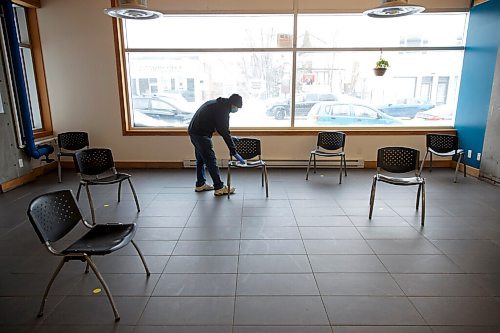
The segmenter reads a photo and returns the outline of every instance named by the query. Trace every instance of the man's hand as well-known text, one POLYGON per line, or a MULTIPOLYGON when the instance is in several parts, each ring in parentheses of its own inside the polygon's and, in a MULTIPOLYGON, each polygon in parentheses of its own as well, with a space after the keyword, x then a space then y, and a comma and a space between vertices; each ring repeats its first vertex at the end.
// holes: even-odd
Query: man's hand
POLYGON ((234 156, 240 163, 241 164, 246 164, 246 160, 245 160, 237 153, 235 153, 234 156))

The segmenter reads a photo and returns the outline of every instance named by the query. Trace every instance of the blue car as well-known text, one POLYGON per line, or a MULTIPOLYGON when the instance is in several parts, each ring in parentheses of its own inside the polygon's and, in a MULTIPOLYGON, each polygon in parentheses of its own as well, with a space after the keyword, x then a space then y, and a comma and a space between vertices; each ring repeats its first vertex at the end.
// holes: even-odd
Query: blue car
POLYGON ((309 113, 308 118, 309 122, 321 126, 334 126, 338 125, 345 126, 365 126, 398 125, 402 124, 402 121, 390 116, 371 106, 352 102, 321 102, 314 105, 309 113))

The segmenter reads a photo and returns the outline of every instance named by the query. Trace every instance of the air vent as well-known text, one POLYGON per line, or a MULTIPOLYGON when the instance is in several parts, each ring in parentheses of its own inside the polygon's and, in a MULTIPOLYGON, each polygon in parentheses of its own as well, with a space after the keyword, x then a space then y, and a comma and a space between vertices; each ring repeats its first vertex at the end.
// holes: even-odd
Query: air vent
POLYGON ((379 18, 385 18, 398 17, 410 15, 422 12, 426 9, 424 7, 419 5, 409 4, 407 0, 399 1, 401 0, 382 0, 382 4, 378 7, 365 11, 364 14, 370 17, 379 18))
POLYGON ((162 13, 158 11, 147 9, 147 0, 119 0, 119 6, 105 9, 104 13, 108 15, 116 18, 127 19, 136 19, 140 20, 153 19, 161 17, 162 13))

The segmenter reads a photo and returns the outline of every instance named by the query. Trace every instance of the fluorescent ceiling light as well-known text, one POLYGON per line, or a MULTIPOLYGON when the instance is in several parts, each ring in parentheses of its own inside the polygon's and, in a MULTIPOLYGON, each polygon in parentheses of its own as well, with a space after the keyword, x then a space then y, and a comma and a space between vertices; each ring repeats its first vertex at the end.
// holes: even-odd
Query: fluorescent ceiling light
POLYGON ((147 0, 119 0, 119 6, 104 9, 104 13, 108 15, 116 18, 129 19, 137 19, 141 20, 158 18, 162 16, 162 12, 151 10, 147 8, 147 0))
POLYGON ((401 0, 382 0, 382 4, 378 7, 365 11, 364 14, 371 17, 378 18, 383 18, 400 17, 422 12, 425 10, 425 7, 419 5, 409 4, 407 0, 399 1, 401 0))

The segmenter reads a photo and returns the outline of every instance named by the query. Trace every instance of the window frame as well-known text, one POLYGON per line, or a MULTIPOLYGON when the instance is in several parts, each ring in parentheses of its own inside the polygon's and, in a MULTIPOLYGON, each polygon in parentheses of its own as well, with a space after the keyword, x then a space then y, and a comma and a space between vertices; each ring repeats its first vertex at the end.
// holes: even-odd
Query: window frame
POLYGON ((22 45, 22 47, 28 47, 31 51, 36 86, 40 111, 41 123, 41 128, 33 130, 35 139, 46 137, 53 135, 53 129, 51 113, 47 87, 43 57, 38 22, 37 14, 36 10, 42 6, 39 0, 12 0, 13 4, 23 7, 25 10, 27 24, 27 28, 30 41, 30 45, 22 45))
MULTIPOLYGON (((337 127, 295 127, 295 99, 296 77, 297 73, 296 66, 297 53, 311 51, 349 52, 354 51, 408 51, 437 50, 441 51, 454 50, 464 51, 466 46, 434 47, 363 47, 337 48, 333 47, 327 48, 297 48, 297 19, 299 14, 315 14, 308 11, 302 13, 294 9, 293 13, 287 12, 268 12, 259 14, 294 14, 294 35, 292 47, 275 49, 261 48, 250 50, 267 52, 280 51, 292 51, 293 64, 291 94, 291 127, 234 128, 230 131, 236 135, 286 136, 306 136, 315 135, 322 131, 333 129, 340 129, 337 127)), ((129 98, 126 61, 126 55, 124 26, 122 21, 112 17, 116 59, 119 96, 122 124, 122 135, 127 136, 188 136, 187 128, 143 128, 133 127, 129 98)), ((429 133, 456 134, 455 126, 451 126, 421 127, 357 127, 341 127, 340 130, 349 135, 423 135, 429 133)), ((247 49, 230 48, 213 50, 205 49, 203 51, 232 52, 247 52, 247 49)), ((169 52, 187 51, 176 49, 168 49, 169 52)), ((110 0, 113 5, 117 0, 110 0)), ((243 12, 237 14, 251 14, 243 12)), ((188 49, 195 52, 195 49, 188 49)))

